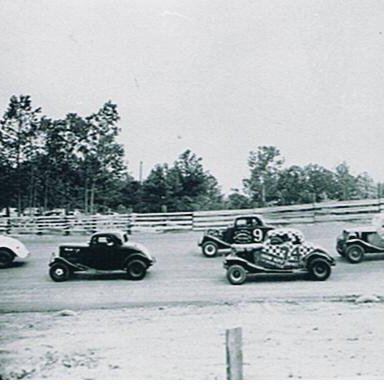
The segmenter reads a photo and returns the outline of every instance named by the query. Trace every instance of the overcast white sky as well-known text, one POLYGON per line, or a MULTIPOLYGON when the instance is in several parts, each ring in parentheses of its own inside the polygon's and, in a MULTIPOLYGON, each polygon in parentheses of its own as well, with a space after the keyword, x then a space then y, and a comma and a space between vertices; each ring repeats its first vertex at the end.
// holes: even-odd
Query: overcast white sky
POLYGON ((316 163, 332 169, 345 159, 355 174, 366 171, 377 181, 384 181, 384 1, 376 0, 321 1, 301 0, 155 0, 0 0, 0 113, 4 113, 11 95, 30 94, 35 107, 41 106, 44 114, 53 118, 64 117, 67 112, 76 112, 83 116, 95 112, 109 99, 117 103, 121 119, 122 137, 131 174, 138 179, 140 160, 144 163, 144 177, 156 163, 173 162, 187 147, 202 157, 204 166, 217 178, 224 192, 243 186, 241 180, 248 176, 247 160, 249 152, 261 145, 277 145, 286 160, 286 165, 316 163))

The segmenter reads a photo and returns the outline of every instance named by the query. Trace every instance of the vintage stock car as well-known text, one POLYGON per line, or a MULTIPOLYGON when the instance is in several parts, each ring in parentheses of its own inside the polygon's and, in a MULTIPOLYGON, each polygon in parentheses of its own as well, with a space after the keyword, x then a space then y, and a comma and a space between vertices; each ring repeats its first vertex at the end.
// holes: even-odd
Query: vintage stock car
POLYGON ((91 270, 104 271, 124 270, 127 274, 128 278, 132 280, 140 280, 145 277, 147 269, 155 263, 155 259, 143 245, 128 241, 128 237, 126 233, 119 231, 108 231, 93 234, 88 244, 64 244, 59 246, 59 254, 53 256, 49 264, 49 274, 52 279, 57 282, 61 282, 69 279, 74 272, 91 270))
POLYGON ((227 278, 230 283, 236 285, 242 284, 246 279, 248 275, 262 273, 278 273, 307 272, 313 280, 325 280, 331 275, 331 266, 335 265, 334 259, 329 255, 327 251, 316 245, 305 241, 303 234, 298 230, 294 229, 284 228, 269 231, 265 240, 263 243, 235 245, 232 246, 232 253, 225 258, 223 267, 227 269, 227 278))
POLYGON ((352 263, 360 263, 364 258, 366 254, 377 254, 379 253, 384 254, 384 214, 378 214, 373 216, 371 225, 344 229, 337 239, 336 248, 338 253, 352 263))
POLYGON ((0 235, 0 268, 5 268, 11 266, 15 258, 25 259, 30 253, 29 251, 21 241, 10 236, 0 235))
POLYGON ((235 244, 258 243, 263 241, 267 232, 275 227, 273 227, 266 224, 265 223, 261 216, 250 215, 248 216, 240 216, 235 219, 233 225, 221 231, 211 229, 205 232, 198 244, 201 248, 203 253, 206 257, 214 257, 221 251, 230 251, 231 245, 235 244))

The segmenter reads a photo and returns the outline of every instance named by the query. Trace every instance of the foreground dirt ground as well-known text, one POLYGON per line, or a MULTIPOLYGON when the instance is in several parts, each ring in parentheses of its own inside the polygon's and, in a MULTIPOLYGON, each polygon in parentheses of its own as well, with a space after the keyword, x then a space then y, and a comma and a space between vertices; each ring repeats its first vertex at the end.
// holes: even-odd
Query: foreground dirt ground
POLYGON ((243 335, 244 375, 246 379, 350 379, 383 378, 384 333, 382 332, 383 302, 376 297, 363 297, 361 301, 349 302, 268 301, 235 305, 211 305, 161 306, 110 310, 64 311, 45 313, 3 314, 0 321, 1 332, 0 369, 2 379, 219 379, 225 379, 225 329, 233 327, 242 326, 243 335))

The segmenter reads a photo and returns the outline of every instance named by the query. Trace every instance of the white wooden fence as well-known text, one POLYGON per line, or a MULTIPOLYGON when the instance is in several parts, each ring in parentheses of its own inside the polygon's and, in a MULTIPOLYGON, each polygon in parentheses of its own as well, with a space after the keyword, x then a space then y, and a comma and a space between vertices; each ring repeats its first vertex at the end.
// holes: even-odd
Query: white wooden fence
POLYGON ((372 199, 370 200, 359 200, 335 202, 327 202, 311 204, 284 206, 239 210, 202 211, 196 212, 161 213, 143 214, 135 213, 122 215, 66 216, 30 216, 7 218, 0 218, 0 232, 7 233, 32 233, 36 234, 53 233, 65 234, 90 233, 100 230, 111 229, 120 229, 126 231, 153 231, 186 230, 202 231, 211 228, 224 228, 233 222, 234 218, 240 215, 251 214, 261 214, 268 223, 276 225, 286 225, 302 223, 310 223, 336 221, 359 221, 366 222, 370 220, 375 213, 384 212, 384 200, 372 199))

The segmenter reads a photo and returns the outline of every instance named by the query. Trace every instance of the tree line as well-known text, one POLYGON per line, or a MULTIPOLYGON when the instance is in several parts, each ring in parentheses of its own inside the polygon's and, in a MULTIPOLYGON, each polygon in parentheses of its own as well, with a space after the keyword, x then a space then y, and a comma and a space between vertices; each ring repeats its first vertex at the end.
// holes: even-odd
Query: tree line
POLYGON ((16 207, 19 213, 27 207, 38 207, 42 212, 59 207, 69 211, 77 209, 89 214, 113 212, 166 212, 246 208, 316 202, 328 200, 345 200, 381 197, 381 189, 367 173, 353 176, 346 162, 339 164, 333 172, 317 164, 309 164, 303 167, 295 166, 285 167, 283 158, 278 148, 271 146, 260 146, 248 156, 249 177, 243 180, 243 190, 233 190, 227 197, 222 193, 216 178, 203 168, 201 157, 187 149, 171 164, 156 164, 144 181, 138 181, 131 176, 125 162, 126 155, 123 147, 117 140, 121 131, 117 106, 111 101, 106 102, 97 112, 85 117, 70 112, 62 119, 52 119, 42 114, 41 108, 33 108, 30 95, 12 96, 0 122, 0 208, 16 207))

